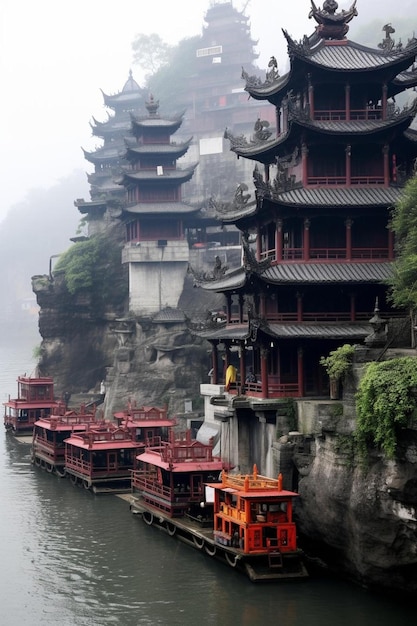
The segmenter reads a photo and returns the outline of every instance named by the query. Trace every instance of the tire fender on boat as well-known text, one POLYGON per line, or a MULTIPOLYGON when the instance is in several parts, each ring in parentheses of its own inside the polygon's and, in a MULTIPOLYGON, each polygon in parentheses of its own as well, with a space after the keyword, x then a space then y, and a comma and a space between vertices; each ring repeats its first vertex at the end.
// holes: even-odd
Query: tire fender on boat
POLYGON ((217 547, 214 545, 206 544, 205 547, 205 552, 210 556, 214 557, 217 551, 217 547))
POLYGON ((195 535, 192 536, 193 542, 194 544, 197 549, 202 550, 205 544, 204 538, 203 537, 199 537, 195 535))
POLYGON ((145 511, 144 511, 142 515, 143 521, 149 526, 153 524, 154 518, 153 514, 149 512, 145 511))
POLYGON ((166 526, 167 531, 170 536, 174 536, 176 534, 177 528, 175 525, 167 521, 166 526))

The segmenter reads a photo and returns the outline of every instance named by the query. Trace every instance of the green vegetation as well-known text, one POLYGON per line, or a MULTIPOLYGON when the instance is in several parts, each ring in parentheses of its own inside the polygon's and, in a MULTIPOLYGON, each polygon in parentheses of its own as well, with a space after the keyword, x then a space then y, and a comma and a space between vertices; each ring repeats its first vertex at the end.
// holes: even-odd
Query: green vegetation
POLYGON ((396 260, 394 264, 394 276, 388 281, 390 286, 390 295, 393 305, 399 308, 408 308, 413 312, 417 307, 417 175, 413 176, 406 185, 403 193, 392 214, 392 228, 395 234, 396 244, 396 260))
POLYGON ((334 380, 343 380, 350 368, 352 363, 355 349, 351 344, 345 344, 330 352, 327 357, 321 357, 320 363, 325 369, 330 378, 334 380))
POLYGON ((404 357, 382 362, 368 363, 365 374, 361 380, 356 397, 357 424, 355 434, 359 453, 362 458, 366 457, 368 444, 378 445, 388 458, 393 458, 396 450, 398 429, 407 426, 411 417, 415 414, 417 407, 416 395, 417 383, 417 359, 412 357, 404 357))
POLYGON ((66 285, 69 292, 73 296, 80 293, 92 293, 97 305, 111 302, 121 305, 128 292, 128 285, 121 264, 121 252, 120 245, 103 235, 98 235, 85 241, 77 242, 60 257, 55 270, 64 272, 66 285))

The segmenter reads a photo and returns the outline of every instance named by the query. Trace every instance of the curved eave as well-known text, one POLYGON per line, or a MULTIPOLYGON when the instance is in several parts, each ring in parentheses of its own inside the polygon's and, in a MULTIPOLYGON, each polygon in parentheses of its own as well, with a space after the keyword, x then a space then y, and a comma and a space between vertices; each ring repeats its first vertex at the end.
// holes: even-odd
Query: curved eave
POLYGON ((168 130, 172 134, 176 132, 180 127, 183 121, 183 114, 171 118, 151 117, 147 116, 145 117, 137 116, 131 113, 131 127, 134 134, 138 131, 141 132, 145 129, 159 129, 168 130))
POLYGON ((219 212, 216 213, 216 218, 225 224, 228 223, 234 223, 238 219, 243 219, 252 217, 257 214, 258 210, 257 202, 255 201, 249 203, 242 209, 231 210, 223 213, 219 212))
POLYGON ((192 166, 183 170, 168 170, 164 169, 164 173, 160 175, 157 174, 156 170, 148 171, 144 170, 136 172, 124 172, 119 182, 117 183, 127 186, 133 183, 153 183, 158 182, 159 184, 170 183, 181 184, 189 181, 192 177, 197 166, 197 163, 192 166))
POLYGON ((200 285, 204 290, 218 293, 242 288, 245 284, 247 280, 247 274, 243 267, 241 267, 225 273, 222 277, 216 280, 205 282, 200 285))
POLYGON ((392 128, 396 128, 400 132, 406 130, 414 118, 416 111, 415 103, 411 108, 388 120, 362 120, 340 121, 316 121, 293 117, 290 124, 310 131, 315 134, 336 136, 343 137, 352 137, 356 135, 360 137, 372 135, 384 134, 392 128))
POLYGON ((105 105, 112 109, 116 108, 121 104, 125 105, 128 103, 136 104, 137 109, 143 102, 143 96, 142 91, 132 91, 120 92, 116 94, 110 95, 107 94, 102 91, 103 98, 105 105))
POLYGON ((88 152, 82 148, 84 154, 84 158, 88 161, 94 164, 97 164, 105 162, 112 162, 118 160, 122 157, 120 146, 111 149, 107 148, 103 148, 98 150, 94 152, 88 152))
POLYGON ((287 207, 304 207, 319 208, 330 207, 334 210, 336 207, 355 208, 378 207, 385 208, 389 208, 395 205, 398 201, 403 193, 403 189, 399 187, 359 187, 355 188, 349 187, 336 187, 306 188, 301 187, 290 190, 281 192, 275 199, 264 199, 264 203, 272 203, 287 207))
POLYGON ((185 154, 189 148, 192 138, 191 138, 185 142, 177 144, 136 144, 132 146, 127 146, 125 155, 128 160, 136 160, 136 157, 146 155, 154 155, 171 156, 176 160, 185 154))
POLYGON ((277 154, 277 148, 286 142, 291 135, 291 124, 289 130, 289 131, 280 135, 279 137, 272 139, 242 146, 235 146, 231 145, 230 150, 234 152, 239 157, 243 157, 247 159, 254 160, 266 164, 270 164, 275 163, 275 158, 277 154))
POLYGON ((393 273, 393 263, 389 262, 384 262, 380 263, 303 263, 281 264, 273 265, 262 272, 261 277, 266 282, 271 284, 280 285, 287 284, 291 285, 308 284, 348 284, 355 285, 359 284, 382 283, 391 277, 393 273))
MULTIPOLYGON (((160 215, 169 216, 197 213, 199 209, 180 202, 172 202, 168 203, 161 202, 157 203, 140 203, 133 205, 128 205, 124 207, 123 212, 138 215, 160 215)), ((176 319, 168 321, 185 321, 176 319)), ((157 323, 160 320, 156 320, 157 323)))
POLYGON ((362 340, 371 333, 371 328, 369 324, 359 323, 344 323, 338 322, 333 324, 329 323, 320 323, 310 324, 306 323, 294 324, 269 324, 267 332, 273 337, 281 339, 341 339, 343 338, 352 340, 355 339, 362 340))
POLYGON ((233 324, 227 325, 219 324, 218 328, 214 328, 200 331, 193 331, 195 335, 203 339, 209 340, 227 340, 231 341, 235 340, 242 341, 249 338, 250 334, 250 330, 249 326, 246 322, 245 324, 233 324))
POLYGON ((256 100, 270 100, 275 104, 278 99, 279 101, 279 95, 284 96, 287 92, 287 88, 290 83, 292 75, 291 71, 271 82, 266 82, 258 86, 254 86, 247 82, 245 86, 245 89, 252 98, 256 100))
POLYGON ((394 49, 390 52, 365 46, 349 40, 341 42, 332 42, 325 40, 320 40, 319 44, 306 51, 299 45, 288 47, 292 62, 314 67, 320 70, 353 74, 383 72, 389 69, 395 75, 407 69, 413 62, 417 53, 417 39, 401 50, 394 49))

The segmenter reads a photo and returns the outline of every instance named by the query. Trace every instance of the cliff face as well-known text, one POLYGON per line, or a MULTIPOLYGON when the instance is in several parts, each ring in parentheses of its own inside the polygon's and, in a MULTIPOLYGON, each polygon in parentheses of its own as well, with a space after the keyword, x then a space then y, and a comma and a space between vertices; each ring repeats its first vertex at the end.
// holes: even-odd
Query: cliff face
MULTIPOLYGON (((337 416, 330 402, 322 415, 318 409, 315 420, 310 421, 310 429, 313 443, 307 453, 295 451, 293 458, 299 473, 298 490, 301 496, 297 511, 298 530, 307 542, 307 549, 311 549, 333 569, 345 574, 363 585, 392 592, 411 594, 417 591, 417 423, 399 433, 396 457, 391 461, 375 450, 371 451, 365 464, 356 457, 353 439, 355 421, 352 411, 352 393, 347 389, 347 401, 343 403, 343 413, 337 416)), ((340 408, 342 403, 332 403, 340 408)), ((303 429, 303 418, 299 425, 303 429)))

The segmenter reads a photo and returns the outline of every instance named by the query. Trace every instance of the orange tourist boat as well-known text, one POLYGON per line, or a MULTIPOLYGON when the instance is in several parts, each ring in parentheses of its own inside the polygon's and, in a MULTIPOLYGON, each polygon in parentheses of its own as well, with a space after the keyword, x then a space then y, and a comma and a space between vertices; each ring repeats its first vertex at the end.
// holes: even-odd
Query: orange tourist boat
POLYGON ((308 578, 308 573, 302 560, 302 552, 297 546, 296 526, 293 520, 293 501, 299 494, 283 489, 281 475, 277 480, 258 475, 255 466, 252 474, 240 475, 230 473, 220 459, 213 456, 212 447, 187 438, 174 439, 146 449, 137 459, 138 466, 132 474, 132 497, 130 506, 132 513, 141 515, 146 524, 158 526, 172 536, 176 535, 179 539, 243 572, 254 582, 308 578))
POLYGON ((52 378, 48 377, 35 377, 19 376, 17 380, 18 386, 18 393, 17 398, 11 399, 4 403, 5 410, 4 417, 4 424, 6 429, 16 435, 26 435, 32 433, 35 421, 50 414, 53 410, 57 408, 58 404, 54 397, 54 383, 52 378))

